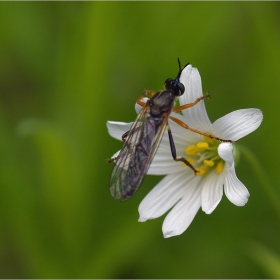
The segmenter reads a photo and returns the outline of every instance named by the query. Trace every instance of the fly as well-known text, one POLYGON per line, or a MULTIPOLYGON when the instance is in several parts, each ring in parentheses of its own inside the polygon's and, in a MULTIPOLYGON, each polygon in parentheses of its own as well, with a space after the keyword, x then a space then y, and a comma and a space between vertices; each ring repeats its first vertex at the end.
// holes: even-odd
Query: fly
POLYGON ((188 64, 182 69, 178 58, 179 71, 175 79, 170 78, 166 79, 164 84, 165 90, 155 93, 147 89, 137 100, 137 104, 143 107, 129 131, 122 136, 124 143, 122 148, 117 156, 108 160, 116 162, 111 174, 110 183, 110 192, 113 198, 120 201, 124 201, 130 199, 136 192, 139 188, 146 174, 158 148, 166 128, 168 132, 172 158, 176 161, 183 162, 193 170, 194 174, 200 172, 183 157, 177 157, 176 150, 170 127, 168 123, 169 118, 184 128, 204 136, 224 142, 233 142, 230 140, 224 140, 211 135, 192 128, 180 120, 170 116, 171 112, 179 112, 195 105, 200 101, 211 96, 206 94, 197 99, 192 103, 174 107, 174 103, 176 98, 184 94, 185 89, 184 85, 180 82, 181 73, 188 64), (148 95, 152 96, 146 103, 142 101, 142 97, 147 97, 148 95))

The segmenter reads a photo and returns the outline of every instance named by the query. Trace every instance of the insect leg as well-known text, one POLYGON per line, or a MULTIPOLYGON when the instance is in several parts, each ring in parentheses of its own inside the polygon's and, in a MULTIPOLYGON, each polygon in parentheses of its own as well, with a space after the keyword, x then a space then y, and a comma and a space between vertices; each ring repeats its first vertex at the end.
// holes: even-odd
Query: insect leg
POLYGON ((181 111, 188 108, 195 106, 198 102, 206 98, 210 97, 210 94, 208 93, 196 99, 195 102, 186 104, 179 106, 173 108, 172 110, 176 112, 181 111))
MULTIPOLYGON (((122 141, 125 142, 125 141, 131 130, 130 130, 126 132, 122 135, 122 141)), ((107 162, 110 163, 117 160, 118 158, 118 156, 114 157, 113 157, 109 159, 107 159, 107 162)), ((133 133, 137 132, 138 130, 139 132, 140 127, 135 128, 133 129, 133 133)))
POLYGON ((147 104, 144 102, 140 100, 143 98, 148 96, 146 95, 150 94, 152 97, 155 93, 155 92, 151 90, 145 90, 137 100, 136 103, 143 107, 147 104))
MULTIPOLYGON (((122 135, 122 141, 124 142, 126 139, 130 131, 130 130, 126 132, 122 135)), ((118 156, 114 157, 113 157, 109 159, 107 159, 107 162, 110 163, 117 160, 118 156)))
POLYGON ((140 127, 137 127, 132 130, 127 131, 127 132, 122 135, 122 141, 125 141, 127 137, 130 132, 130 131, 134 131, 131 133, 135 133, 139 131, 140 129, 140 127))
POLYGON ((129 131, 128 131, 122 135, 122 141, 126 141, 125 140, 127 137, 129 133, 129 131))
POLYGON ((170 127, 169 126, 168 124, 168 133, 170 145, 171 151, 172 156, 175 161, 180 161, 184 163, 188 166, 193 170, 195 174, 199 172, 199 171, 194 168, 192 164, 187 161, 188 160, 183 157, 177 158, 176 148, 174 142, 170 127))
POLYGON ((105 160, 110 164, 112 162, 116 161, 117 157, 113 157, 105 160))
POLYGON ((207 133, 202 132, 196 129, 194 129, 190 127, 186 124, 180 120, 171 116, 169 116, 169 118, 184 128, 201 135, 207 137, 211 139, 213 139, 217 140, 221 142, 227 142, 232 143, 235 141, 222 139, 220 138, 207 133))

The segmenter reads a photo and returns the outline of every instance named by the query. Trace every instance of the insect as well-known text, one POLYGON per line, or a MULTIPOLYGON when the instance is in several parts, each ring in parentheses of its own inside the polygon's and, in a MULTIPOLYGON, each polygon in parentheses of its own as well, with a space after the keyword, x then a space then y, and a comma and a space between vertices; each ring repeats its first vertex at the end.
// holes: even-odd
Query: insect
POLYGON ((149 90, 144 91, 142 95, 137 99, 137 103, 143 107, 129 131, 122 135, 122 139, 124 143, 122 148, 116 157, 109 159, 109 162, 115 162, 111 175, 110 182, 110 192, 113 198, 120 201, 124 201, 130 199, 136 192, 139 188, 146 174, 158 148, 166 128, 168 132, 172 158, 176 161, 181 161, 191 168, 195 174, 199 172, 183 157, 177 157, 176 150, 170 127, 168 123, 168 118, 172 119, 176 123, 184 128, 207 137, 224 142, 233 142, 229 140, 224 140, 189 127, 188 125, 170 115, 172 111, 179 112, 195 105, 200 101, 211 96, 206 94, 197 99, 192 103, 174 107, 175 98, 184 94, 185 89, 184 85, 180 82, 181 73, 188 64, 181 68, 180 60, 178 58, 179 71, 175 79, 170 78, 166 79, 164 85, 166 89, 155 93, 149 90), (142 97, 146 97, 150 94, 152 96, 146 103, 142 101, 142 97))

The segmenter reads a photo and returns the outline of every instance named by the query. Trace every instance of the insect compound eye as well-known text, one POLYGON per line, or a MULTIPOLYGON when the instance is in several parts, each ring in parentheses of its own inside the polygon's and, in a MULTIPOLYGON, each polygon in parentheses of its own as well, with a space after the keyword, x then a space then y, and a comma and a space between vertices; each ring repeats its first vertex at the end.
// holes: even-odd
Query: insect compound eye
POLYGON ((180 96, 184 93, 185 89, 184 85, 177 80, 179 79, 172 79, 170 78, 166 80, 164 85, 167 90, 173 90, 173 91, 176 96, 180 96))
POLYGON ((182 83, 178 82, 176 86, 175 94, 178 96, 180 96, 184 93, 185 89, 184 85, 182 83))
POLYGON ((174 86, 173 85, 174 80, 170 78, 166 79, 166 80, 164 84, 164 85, 166 89, 170 89, 174 86))

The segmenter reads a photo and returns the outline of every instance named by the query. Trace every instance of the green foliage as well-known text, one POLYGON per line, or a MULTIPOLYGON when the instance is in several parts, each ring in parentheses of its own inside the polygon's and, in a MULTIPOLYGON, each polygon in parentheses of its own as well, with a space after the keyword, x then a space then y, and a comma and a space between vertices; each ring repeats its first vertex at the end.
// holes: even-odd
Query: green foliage
POLYGON ((105 161, 121 148, 121 143, 113 139, 107 133, 106 120, 133 122, 136 116, 134 108, 135 101, 144 89, 160 90, 166 78, 176 76, 178 56, 183 64, 189 62, 201 72, 204 91, 211 92, 211 101, 205 100, 210 119, 214 120, 236 109, 253 107, 262 109, 265 120, 258 130, 240 141, 256 154, 279 196, 278 159, 279 151, 271 148, 271 141, 278 138, 280 71, 279 2, 0 2, 0 229, 0 278, 263 278, 277 275, 272 271, 279 271, 279 261, 270 265, 260 256, 265 255, 262 250, 254 250, 255 259, 247 242, 254 240, 279 253, 279 217, 248 163, 241 156, 237 171, 238 176, 250 191, 251 196, 247 205, 240 208, 233 205, 224 197, 214 213, 208 216, 200 211, 187 231, 180 236, 164 240, 161 231, 163 218, 138 224, 137 207, 142 199, 161 178, 148 176, 138 194, 130 202, 118 203, 110 197, 108 184, 111 168, 105 161), (264 270, 259 269, 259 262, 263 263, 264 270))
POLYGON ((270 249, 255 242, 251 242, 251 244, 249 243, 250 246, 248 251, 248 255, 258 263, 264 270, 269 278, 278 279, 279 279, 280 275, 280 258, 279 254, 277 254, 270 249))

